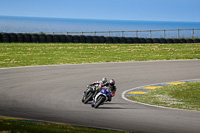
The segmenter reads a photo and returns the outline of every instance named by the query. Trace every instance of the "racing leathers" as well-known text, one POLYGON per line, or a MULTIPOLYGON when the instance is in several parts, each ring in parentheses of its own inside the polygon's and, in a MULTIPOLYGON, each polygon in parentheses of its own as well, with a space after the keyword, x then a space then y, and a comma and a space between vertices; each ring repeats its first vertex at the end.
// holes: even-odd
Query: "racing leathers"
POLYGON ((109 83, 109 87, 111 88, 111 96, 108 96, 108 101, 111 101, 112 99, 113 96, 114 98, 116 90, 117 89, 116 86, 109 83))
POLYGON ((97 93, 101 91, 102 87, 107 86, 110 84, 108 82, 104 82, 104 83, 101 81, 98 81, 94 82, 88 86, 97 86, 96 90, 94 90, 95 92, 94 96, 93 94, 93 99, 94 99, 97 93))

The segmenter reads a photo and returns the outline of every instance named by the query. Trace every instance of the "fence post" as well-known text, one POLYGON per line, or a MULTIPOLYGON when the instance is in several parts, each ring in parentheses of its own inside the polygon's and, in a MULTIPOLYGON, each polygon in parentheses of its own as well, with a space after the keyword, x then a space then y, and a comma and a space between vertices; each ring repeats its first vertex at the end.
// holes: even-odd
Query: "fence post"
POLYGON ((194 29, 192 29, 192 38, 194 38, 194 29))
POLYGON ((150 29, 150 39, 151 37, 151 33, 152 31, 150 29))
POLYGON ((122 30, 122 38, 123 36, 124 30, 123 32, 122 30))
POLYGON ((109 30, 108 35, 110 38, 110 32, 109 30))
POLYGON ((179 38, 179 28, 178 30, 178 40, 179 38))
POLYGON ((96 37, 96 30, 94 33, 96 37))
POLYGON ((164 39, 166 36, 166 30, 164 30, 164 39))
POLYGON ((138 37, 138 31, 136 31, 136 37, 138 37))

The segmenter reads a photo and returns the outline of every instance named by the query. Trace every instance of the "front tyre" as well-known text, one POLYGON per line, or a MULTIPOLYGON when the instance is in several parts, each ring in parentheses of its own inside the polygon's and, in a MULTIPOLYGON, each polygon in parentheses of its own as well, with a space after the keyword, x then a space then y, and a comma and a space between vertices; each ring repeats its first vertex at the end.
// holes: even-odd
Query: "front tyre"
POLYGON ((82 101, 83 104, 86 98, 86 92, 84 92, 83 97, 81 101, 82 101))
POLYGON ((93 93, 90 92, 87 96, 85 96, 84 104, 85 104, 92 98, 93 94, 93 93))
POLYGON ((99 96, 99 97, 96 104, 95 103, 94 108, 97 108, 106 100, 105 96, 99 96))

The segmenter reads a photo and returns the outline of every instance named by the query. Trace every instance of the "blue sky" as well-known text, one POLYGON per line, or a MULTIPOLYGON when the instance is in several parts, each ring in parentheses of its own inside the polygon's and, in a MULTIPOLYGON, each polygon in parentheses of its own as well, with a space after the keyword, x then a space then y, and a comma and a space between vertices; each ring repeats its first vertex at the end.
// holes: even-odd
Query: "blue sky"
POLYGON ((62 18, 69 18, 92 19, 99 19, 120 20, 134 20, 157 21, 179 21, 196 22, 200 22, 200 0, 0 0, 0 15, 7 16, 16 16, 39 17, 62 18))

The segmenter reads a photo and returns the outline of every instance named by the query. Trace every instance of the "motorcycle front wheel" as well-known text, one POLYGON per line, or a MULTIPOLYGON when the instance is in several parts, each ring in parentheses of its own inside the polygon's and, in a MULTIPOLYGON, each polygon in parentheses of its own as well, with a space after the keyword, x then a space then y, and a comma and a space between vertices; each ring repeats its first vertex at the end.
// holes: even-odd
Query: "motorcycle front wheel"
POLYGON ((94 93, 89 92, 89 94, 84 97, 85 101, 84 99, 84 104, 85 104, 92 98, 93 94, 94 93))
POLYGON ((95 105, 94 104, 94 108, 98 108, 106 99, 105 96, 99 96, 95 105))

